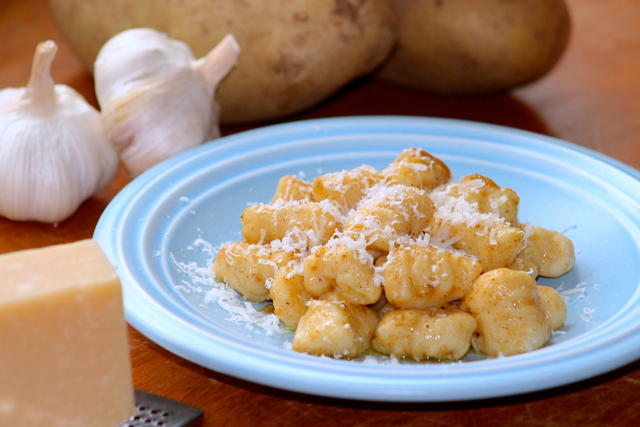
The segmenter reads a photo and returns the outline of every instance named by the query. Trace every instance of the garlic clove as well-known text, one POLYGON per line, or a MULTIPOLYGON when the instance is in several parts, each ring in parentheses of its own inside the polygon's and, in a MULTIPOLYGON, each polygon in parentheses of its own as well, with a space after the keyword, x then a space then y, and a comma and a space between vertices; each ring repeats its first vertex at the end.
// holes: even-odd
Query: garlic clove
POLYGON ((29 83, 22 98, 23 105, 28 104, 32 114, 41 113, 46 113, 52 110, 55 104, 55 96, 54 83, 50 73, 51 64, 57 51, 57 46, 54 42, 49 40, 38 45, 37 50, 32 67, 29 83))
POLYGON ((236 65, 240 46, 232 35, 226 35, 223 39, 211 52, 204 57, 198 60, 193 62, 192 66, 203 76, 207 88, 215 90, 221 81, 231 70, 236 65))
POLYGON ((101 50, 95 63, 95 73, 96 91, 101 110, 103 125, 125 166, 133 177, 166 159, 219 136, 219 110, 214 98, 216 87, 236 63, 239 47, 232 35, 227 36, 204 58, 196 61, 187 45, 155 30, 140 28, 123 31, 108 41, 101 50))
POLYGON ((211 127, 213 107, 210 97, 202 95, 204 90, 201 85, 193 84, 193 77, 187 69, 177 73, 148 80, 144 85, 136 86, 125 92, 112 95, 104 107, 102 114, 104 128, 117 148, 121 159, 133 178, 158 163, 214 137, 211 127))
POLYGON ((50 75, 50 66, 57 49, 53 41, 39 44, 35 57, 30 80, 26 88, 8 88, 0 91, 0 215, 13 220, 31 220, 53 223, 60 222, 73 214, 83 201, 100 191, 113 180, 119 165, 117 155, 102 128, 99 113, 85 101, 83 97, 66 85, 54 85, 50 75))
POLYGON ((98 55, 94 64, 95 72, 95 88, 98 101, 100 106, 104 105, 115 88, 121 89, 126 91, 128 86, 134 86, 148 78, 171 72, 176 69, 188 68, 195 59, 189 47, 183 42, 171 39, 165 34, 152 29, 136 28, 123 31, 112 38, 103 46, 98 55))

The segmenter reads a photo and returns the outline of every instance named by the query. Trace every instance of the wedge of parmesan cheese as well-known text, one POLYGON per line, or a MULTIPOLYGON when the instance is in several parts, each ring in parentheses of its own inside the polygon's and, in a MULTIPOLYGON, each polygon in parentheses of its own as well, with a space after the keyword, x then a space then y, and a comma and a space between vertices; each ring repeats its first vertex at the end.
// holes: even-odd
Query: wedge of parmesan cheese
POLYGON ((130 359, 122 300, 121 285, 115 270, 97 243, 91 239, 75 243, 12 253, 0 256, 0 425, 39 427, 117 427, 133 415, 134 401, 130 359))

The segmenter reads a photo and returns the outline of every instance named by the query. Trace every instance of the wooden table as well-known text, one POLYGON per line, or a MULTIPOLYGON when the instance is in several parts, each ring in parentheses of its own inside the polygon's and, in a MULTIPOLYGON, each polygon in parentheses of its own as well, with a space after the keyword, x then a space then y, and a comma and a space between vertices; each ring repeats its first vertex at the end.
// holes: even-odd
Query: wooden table
MULTIPOLYGON (((286 120, 353 115, 394 114, 459 118, 510 126, 557 137, 598 151, 640 169, 640 3, 636 0, 570 0, 569 4, 573 20, 573 32, 568 50, 556 68, 540 81, 506 95, 471 99, 440 98, 393 87, 368 79, 355 83, 315 109, 286 120)), ((636 362, 608 374, 565 387, 520 396, 469 402, 426 404, 385 404, 322 398, 282 391, 232 378, 198 366, 169 353, 130 327, 129 334, 133 366, 134 383, 136 387, 196 406, 205 412, 204 426, 231 425, 323 426, 328 425, 358 426, 381 425, 491 426, 497 425, 542 426, 635 426, 640 416, 640 363, 636 362)), ((74 87, 96 107, 93 82, 55 28, 45 0, 3 0, 0 4, 0 88, 26 86, 36 43, 49 39, 55 40, 60 48, 53 66, 54 81, 74 87)), ((98 219, 109 202, 130 180, 122 168, 113 183, 100 194, 84 203, 73 217, 57 225, 13 222, 0 218, 0 253, 91 238, 98 219)), ((223 128, 225 134, 252 127, 223 128)))

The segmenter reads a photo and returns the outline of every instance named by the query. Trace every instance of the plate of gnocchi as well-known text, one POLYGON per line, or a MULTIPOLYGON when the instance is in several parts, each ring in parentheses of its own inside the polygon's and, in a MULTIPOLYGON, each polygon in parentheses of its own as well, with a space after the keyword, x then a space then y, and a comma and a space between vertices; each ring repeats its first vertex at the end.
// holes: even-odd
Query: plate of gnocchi
POLYGON ((387 116, 308 120, 260 128, 215 140, 161 163, 132 181, 109 203, 93 234, 117 269, 122 282, 126 317, 131 325, 164 348, 199 365, 249 381, 296 392, 358 400, 415 402, 469 400, 526 393, 565 385, 610 371, 640 358, 640 270, 634 267, 640 259, 640 172, 613 159, 571 143, 525 131, 479 123, 445 119, 387 116))

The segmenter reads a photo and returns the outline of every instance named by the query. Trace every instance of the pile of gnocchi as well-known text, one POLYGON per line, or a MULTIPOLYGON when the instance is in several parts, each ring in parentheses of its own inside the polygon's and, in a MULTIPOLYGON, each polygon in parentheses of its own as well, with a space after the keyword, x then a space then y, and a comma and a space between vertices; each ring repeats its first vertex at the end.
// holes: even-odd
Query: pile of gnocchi
POLYGON ((308 182, 293 176, 281 177, 271 203, 249 206, 241 215, 243 240, 222 245, 211 268, 217 280, 224 282, 253 302, 271 301, 273 313, 294 332, 293 350, 309 354, 353 359, 370 352, 407 359, 452 361, 462 359, 470 350, 495 357, 525 353, 546 345, 553 331, 563 327, 567 312, 563 298, 552 288, 536 284, 537 276, 558 277, 573 269, 575 255, 572 241, 559 232, 518 221, 519 196, 510 188, 501 187, 487 177, 476 174, 466 176, 455 182, 446 164, 419 148, 407 148, 381 172, 367 165, 351 170, 321 175, 308 182))

